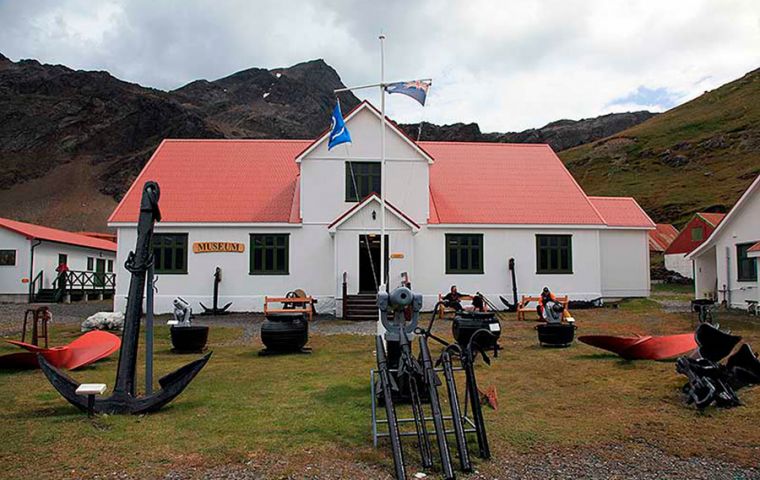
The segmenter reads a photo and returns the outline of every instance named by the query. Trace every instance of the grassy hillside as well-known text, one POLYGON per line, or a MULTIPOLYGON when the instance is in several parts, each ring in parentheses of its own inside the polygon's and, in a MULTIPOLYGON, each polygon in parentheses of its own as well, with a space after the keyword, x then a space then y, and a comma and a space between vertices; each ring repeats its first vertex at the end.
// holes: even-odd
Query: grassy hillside
POLYGON ((561 152, 560 156, 587 192, 594 195, 623 195, 635 197, 655 221, 682 224, 696 211, 726 211, 760 172, 760 68, 739 79, 633 127, 601 140, 561 152))

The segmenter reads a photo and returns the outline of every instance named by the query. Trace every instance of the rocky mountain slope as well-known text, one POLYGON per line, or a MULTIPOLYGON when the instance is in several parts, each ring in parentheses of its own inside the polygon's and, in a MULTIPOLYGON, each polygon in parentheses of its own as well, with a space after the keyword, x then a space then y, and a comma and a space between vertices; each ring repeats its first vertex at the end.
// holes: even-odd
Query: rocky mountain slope
POLYGON ((401 127, 415 139, 446 141, 475 141, 517 143, 547 143, 556 151, 560 151, 612 135, 651 118, 657 114, 646 111, 615 113, 587 119, 575 120, 561 120, 550 123, 541 128, 525 130, 521 132, 495 133, 482 133, 477 123, 461 123, 439 126, 424 121, 420 129, 420 124, 405 124, 401 127))
MULTIPOLYGON (((33 60, 13 62, 0 54, 0 215, 70 229, 105 230, 105 220, 115 204, 163 138, 272 138, 312 138, 322 131, 333 107, 333 89, 343 86, 336 72, 320 59, 277 70, 249 69, 213 82, 199 80, 169 93, 121 81, 104 72, 76 71, 60 65, 43 65, 33 60)), ((345 108, 351 108, 360 102, 349 94, 341 97, 345 108)))
MULTIPOLYGON (((251 68, 214 81, 198 80, 169 92, 144 87, 116 79, 106 72, 76 71, 60 65, 44 65, 31 59, 13 62, 0 54, 0 215, 69 229, 104 230, 106 218, 161 140, 167 138, 313 138, 326 127, 334 100, 333 90, 343 85, 337 73, 321 59, 272 70, 251 68)), ((549 142, 557 151, 607 136, 652 117, 648 112, 609 115, 580 121, 562 120, 541 128, 514 133, 481 133, 477 124, 423 125, 422 139, 510 142, 549 142)), ((352 94, 343 94, 340 99, 346 112, 360 102, 352 94)), ((405 125, 406 129, 416 138, 419 126, 405 125)))
POLYGON ((589 195, 630 195, 635 197, 656 222, 672 222, 680 226, 696 211, 726 212, 760 172, 760 68, 736 80, 638 125, 598 141, 561 152, 560 156, 589 195))

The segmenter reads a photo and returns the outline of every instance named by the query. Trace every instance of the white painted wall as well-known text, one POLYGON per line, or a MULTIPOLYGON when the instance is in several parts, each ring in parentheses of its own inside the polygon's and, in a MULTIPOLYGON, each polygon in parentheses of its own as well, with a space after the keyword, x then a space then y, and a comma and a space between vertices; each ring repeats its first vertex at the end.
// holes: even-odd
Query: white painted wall
MULTIPOLYGON (((346 160, 357 161, 380 161, 380 135, 379 118, 365 107, 347 122, 354 143, 348 146, 340 145, 328 152, 326 142, 320 145, 301 161, 301 211, 304 224, 329 224, 356 203, 345 201, 345 164, 346 160)), ((386 199, 419 224, 427 223, 429 203, 428 199, 429 189, 428 161, 422 156, 391 128, 387 126, 386 135, 386 179, 393 179, 386 183, 386 199)))
POLYGON ((693 261, 686 259, 686 254, 682 253, 676 254, 664 254, 664 264, 667 269, 678 273, 687 278, 693 278, 694 276, 693 261))
MULTIPOLYGON (((755 300, 760 299, 757 282, 739 282, 737 276, 738 270, 736 244, 753 243, 760 241, 760 187, 743 200, 739 210, 725 219, 716 236, 711 241, 715 246, 715 261, 718 284, 718 290, 723 289, 725 284, 730 291, 731 307, 744 309, 747 305, 745 300, 755 300)), ((697 296, 706 288, 703 281, 697 281, 697 296)), ((710 253, 706 252, 698 257, 699 260, 710 253)), ((717 300, 722 301, 724 296, 719 295, 717 300)), ((698 262, 698 266, 708 262, 698 262)), ((697 272, 698 278, 701 273, 697 272)))
MULTIPOLYGON (((646 231, 611 232, 593 229, 547 228, 539 230, 531 228, 423 228, 416 234, 390 212, 387 218, 390 252, 404 254, 404 259, 390 259, 390 287, 400 284, 402 272, 408 272, 415 291, 423 292, 426 310, 436 303, 438 293, 446 292, 453 283, 466 293, 480 292, 499 305, 498 294, 511 299, 511 280, 508 268, 508 258, 516 258, 518 295, 537 295, 545 285, 558 294, 568 294, 574 299, 592 299, 601 296, 644 296, 648 294, 648 251, 646 231), (450 275, 445 273, 445 233, 484 233, 484 274, 450 275), (573 235, 573 274, 536 274, 536 233, 573 235), (609 262, 602 264, 600 236, 604 236, 604 242, 609 262)), ((174 227, 158 224, 156 233, 188 233, 188 275, 158 275, 156 313, 169 313, 175 296, 181 296, 190 302, 196 312, 201 311, 198 301, 211 306, 214 268, 219 265, 224 272, 220 290, 220 303, 233 302, 233 311, 262 311, 264 295, 281 296, 288 291, 301 288, 318 299, 317 312, 324 313, 341 313, 343 271, 348 274, 348 293, 358 292, 359 258, 359 234, 379 232, 379 220, 371 220, 372 203, 343 223, 332 236, 324 225, 270 227, 230 226, 202 227, 174 227), (289 276, 253 276, 249 274, 249 233, 290 233, 289 276), (192 242, 219 241, 240 242, 246 245, 246 253, 192 253, 192 242)), ((117 292, 114 309, 124 311, 130 274, 122 266, 129 251, 135 247, 135 229, 130 227, 118 228, 119 250, 117 292)))
POLYGON ((717 270, 716 253, 715 248, 709 248, 705 253, 694 259, 695 283, 695 298, 709 298, 718 299, 717 288, 717 270))
POLYGON ((491 229, 465 228, 429 228, 415 235, 414 259, 415 263, 411 278, 414 289, 423 292, 426 310, 432 307, 437 301, 437 294, 447 292, 451 285, 457 285, 460 291, 467 293, 481 292, 496 304, 501 305, 498 295, 503 295, 511 301, 511 280, 508 264, 509 258, 515 258, 518 295, 537 295, 545 285, 557 294, 568 295, 575 299, 593 299, 602 295, 597 230, 554 229, 550 228, 540 230, 516 228, 495 228, 491 229), (445 274, 445 233, 484 233, 484 274, 445 274), (573 274, 536 274, 536 241, 535 234, 572 234, 573 274))
POLYGON ((28 295, 29 284, 21 281, 29 278, 30 241, 24 236, 8 230, 4 228, 0 228, 0 249, 4 249, 16 250, 16 264, 13 266, 0 266, 0 295, 28 295))
MULTIPOLYGON (((231 309, 235 311, 263 311, 264 296, 282 296, 289 291, 300 288, 318 299, 317 311, 334 312, 334 270, 332 239, 324 226, 242 227, 174 227, 157 224, 155 233, 188 233, 188 275, 166 274, 158 275, 155 311, 161 313, 171 312, 173 298, 181 296, 190 303, 195 312, 202 311, 198 301, 211 308, 213 295, 213 273, 217 266, 222 268, 222 280, 219 300, 220 306, 233 301, 231 309), (269 275, 263 276, 249 275, 249 258, 250 244, 249 237, 251 233, 289 233, 289 275, 269 275), (207 241, 241 242, 245 245, 245 253, 208 253, 196 254, 192 252, 192 243, 207 241)), ((117 230, 118 238, 117 286, 114 307, 116 311, 125 311, 130 275, 123 266, 129 252, 135 248, 136 232, 134 228, 121 227, 117 230)))
POLYGON ((650 288, 648 234, 647 230, 617 230, 612 229, 599 231, 599 235, 601 262, 601 274, 602 296, 607 297, 645 297, 650 295, 650 288))

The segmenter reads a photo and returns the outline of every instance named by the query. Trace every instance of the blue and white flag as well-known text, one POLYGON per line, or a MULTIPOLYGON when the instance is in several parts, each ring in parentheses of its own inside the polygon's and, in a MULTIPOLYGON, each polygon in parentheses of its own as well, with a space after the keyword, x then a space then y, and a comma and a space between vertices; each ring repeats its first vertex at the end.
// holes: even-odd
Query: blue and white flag
POLYGON ((339 102, 337 102, 332 114, 332 124, 328 144, 328 151, 338 145, 345 143, 351 143, 351 137, 349 131, 346 127, 344 121, 341 111, 339 102))
POLYGON ((432 84, 428 81, 413 81, 409 82, 399 82, 386 85, 386 91, 389 93, 398 93, 406 95, 418 101, 422 105, 424 106, 428 90, 432 84))

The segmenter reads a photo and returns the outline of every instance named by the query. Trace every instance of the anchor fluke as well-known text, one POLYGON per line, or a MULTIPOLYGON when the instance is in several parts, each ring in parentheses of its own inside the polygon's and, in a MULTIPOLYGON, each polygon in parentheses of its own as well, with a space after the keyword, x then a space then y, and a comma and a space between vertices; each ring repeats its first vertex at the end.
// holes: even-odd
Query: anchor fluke
MULTIPOLYGON (((135 397, 124 391, 116 391, 109 397, 96 399, 93 410, 98 413, 117 414, 138 414, 156 411, 170 402, 180 394, 207 363, 213 353, 210 352, 201 358, 189 363, 159 379, 160 390, 156 391, 150 395, 135 397)), ((65 399, 82 411, 87 411, 87 399, 75 393, 80 384, 59 369, 53 366, 40 355, 38 359, 42 370, 51 383, 65 399)))

